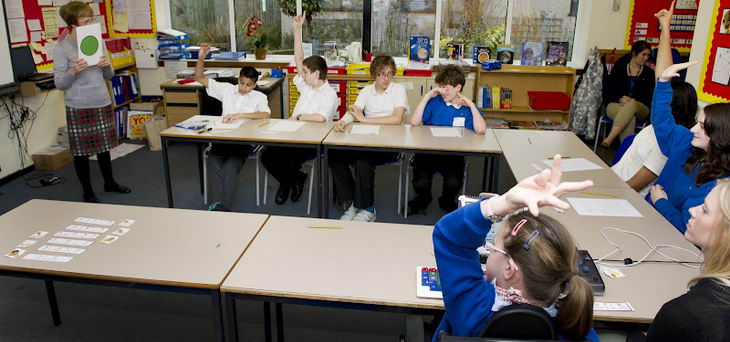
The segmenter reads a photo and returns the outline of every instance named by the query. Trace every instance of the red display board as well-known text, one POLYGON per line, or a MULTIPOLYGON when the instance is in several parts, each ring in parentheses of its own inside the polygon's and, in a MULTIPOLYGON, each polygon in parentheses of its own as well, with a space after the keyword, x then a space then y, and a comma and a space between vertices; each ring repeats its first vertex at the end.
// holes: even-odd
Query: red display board
POLYGON ((701 73, 699 98, 704 101, 712 103, 730 101, 730 0, 716 0, 712 15, 712 22, 710 27, 703 69, 701 73))
MULTIPOLYGON (((19 17, 19 7, 14 3, 16 11, 6 11, 6 22, 15 24, 16 39, 11 39, 11 46, 30 45, 34 55, 36 67, 40 71, 46 71, 53 68, 53 48, 59 37, 66 29, 66 25, 57 13, 60 6, 42 5, 38 3, 47 3, 52 4, 52 1, 27 0, 22 0, 22 8, 23 18, 19 17), (21 21, 25 31, 25 40, 21 40, 22 34, 20 29, 21 21), (57 29, 53 29, 54 22, 57 29)), ((98 7, 99 15, 96 20, 103 26, 102 31, 103 31, 102 38, 108 38, 109 34, 106 17, 107 5, 105 2, 87 2, 94 10, 98 7)), ((6 7, 12 6, 6 2, 6 7)))
MULTIPOLYGON (((671 5, 671 0, 631 0, 629 18, 626 31, 625 46, 624 48, 628 50, 634 42, 642 40, 649 42, 654 46, 658 45, 660 33, 658 20, 653 15, 663 8, 667 8, 671 5)), ((672 42, 672 46, 680 51, 689 51, 691 47, 697 15, 697 7, 700 0, 677 0, 673 17, 671 30, 672 42)))

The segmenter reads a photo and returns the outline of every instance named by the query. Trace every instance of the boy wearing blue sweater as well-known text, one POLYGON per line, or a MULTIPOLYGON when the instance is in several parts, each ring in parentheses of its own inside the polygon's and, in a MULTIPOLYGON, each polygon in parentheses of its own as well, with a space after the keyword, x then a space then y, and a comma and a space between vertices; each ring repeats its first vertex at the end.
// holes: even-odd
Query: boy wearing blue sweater
MULTIPOLYGON (((473 102, 461 93, 465 83, 465 75, 459 67, 452 65, 442 67, 435 80, 438 86, 425 94, 410 118, 410 124, 414 126, 425 125, 462 127, 471 130, 480 135, 486 133, 486 124, 480 111, 473 102)), ((463 183, 465 160, 463 156, 450 156, 427 154, 415 154, 413 160, 413 186, 417 196, 408 203, 408 215, 423 213, 433 198, 431 192, 433 174, 437 172, 441 174, 443 178, 442 194, 438 201, 441 208, 449 213, 457 208, 456 198, 463 183)))

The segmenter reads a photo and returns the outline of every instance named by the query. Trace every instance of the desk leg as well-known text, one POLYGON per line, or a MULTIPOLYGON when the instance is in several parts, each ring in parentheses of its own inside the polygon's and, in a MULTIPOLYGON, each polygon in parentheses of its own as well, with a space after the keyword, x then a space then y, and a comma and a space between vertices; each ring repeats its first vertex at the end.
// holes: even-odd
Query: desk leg
POLYGON ((224 321, 221 297, 221 292, 217 289, 215 290, 211 290, 212 310, 214 327, 215 341, 224 342, 225 328, 222 321, 224 321))
POLYGON ((265 341, 268 342, 272 342, 271 327, 271 315, 270 302, 267 301, 263 303, 264 307, 264 321, 265 337, 265 341))
POLYGON ((238 342, 238 331, 237 320, 236 303, 234 294, 230 293, 223 293, 225 304, 225 315, 224 326, 226 326, 226 341, 231 342, 238 342))
POLYGON ((204 148, 203 149, 204 144, 196 144, 197 148, 198 167, 199 171, 199 176, 200 192, 202 196, 204 193, 204 186, 203 165, 203 156, 202 156, 204 148))
POLYGON ((276 316, 277 338, 277 342, 284 342, 283 321, 283 316, 282 303, 278 302, 276 304, 276 316))
POLYGON ((52 280, 45 280, 45 284, 48 298, 49 304, 51 311, 53 323, 54 326, 58 326, 61 324, 60 313, 57 301, 54 284, 52 280))
POLYGON ((324 147, 324 152, 322 155, 322 159, 320 171, 321 173, 321 185, 319 193, 320 193, 320 217, 325 218, 329 218, 329 204, 328 200, 329 196, 329 175, 328 156, 329 150, 325 144, 324 147))
POLYGON ((169 163, 168 150, 168 142, 166 138, 162 138, 162 147, 163 163, 163 167, 165 175, 165 182, 166 186, 168 203, 168 207, 172 208, 174 207, 172 191, 171 184, 169 163))

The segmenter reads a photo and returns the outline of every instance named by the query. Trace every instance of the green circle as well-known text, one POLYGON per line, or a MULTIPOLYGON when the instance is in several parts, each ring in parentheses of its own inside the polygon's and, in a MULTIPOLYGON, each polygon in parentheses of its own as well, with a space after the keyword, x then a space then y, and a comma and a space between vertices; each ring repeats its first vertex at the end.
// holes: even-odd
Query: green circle
POLYGON ((98 49, 99 45, 99 43, 96 37, 92 36, 88 36, 84 38, 83 38, 81 42, 80 47, 82 53, 87 56, 90 56, 96 53, 98 49))

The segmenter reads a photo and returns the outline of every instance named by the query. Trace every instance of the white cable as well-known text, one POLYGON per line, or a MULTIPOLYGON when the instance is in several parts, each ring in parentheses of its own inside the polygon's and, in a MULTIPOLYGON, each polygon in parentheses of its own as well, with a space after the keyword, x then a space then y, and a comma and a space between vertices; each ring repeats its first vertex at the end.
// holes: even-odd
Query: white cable
POLYGON ((671 245, 653 245, 642 235, 638 233, 621 229, 614 227, 602 227, 600 232, 604 239, 614 246, 615 250, 596 260, 595 263, 614 267, 632 267, 638 265, 651 255, 654 252, 670 260, 689 268, 700 268, 700 266, 687 262, 682 262, 659 251, 660 248, 671 248, 685 251, 697 257, 700 263, 703 262, 704 258, 698 254, 685 248, 671 245), (623 250, 623 248, 612 241, 605 233, 606 230, 613 230, 638 237, 644 241, 651 249, 639 260, 631 264, 626 265, 616 264, 610 264, 602 261, 614 254, 623 250))

